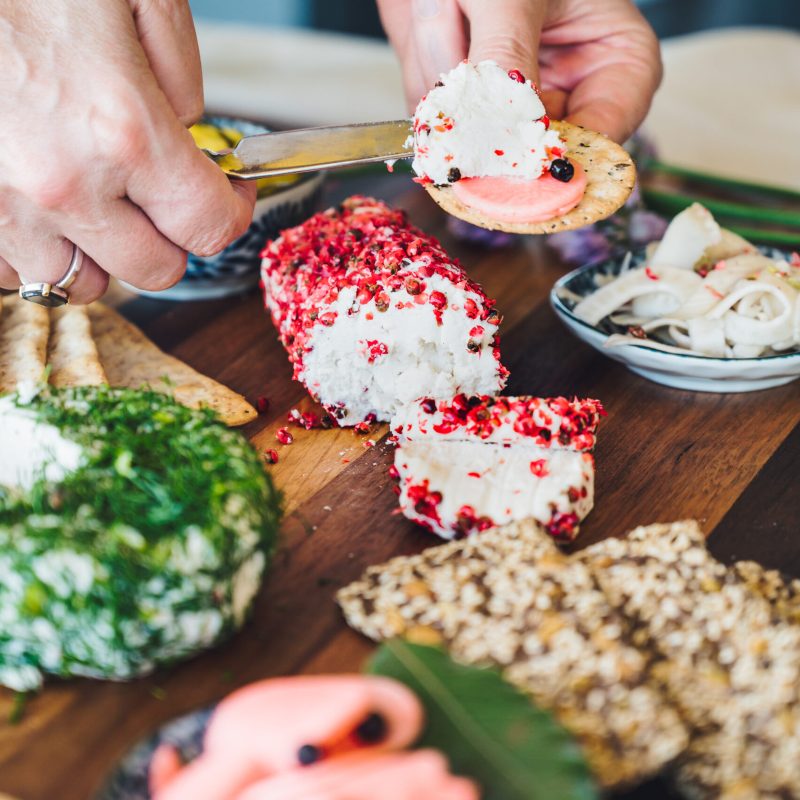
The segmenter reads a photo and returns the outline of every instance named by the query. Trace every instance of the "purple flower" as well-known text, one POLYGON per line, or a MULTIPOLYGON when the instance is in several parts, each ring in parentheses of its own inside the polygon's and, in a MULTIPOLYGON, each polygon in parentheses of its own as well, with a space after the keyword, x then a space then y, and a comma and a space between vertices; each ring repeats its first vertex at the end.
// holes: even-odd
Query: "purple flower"
POLYGON ((492 231, 472 224, 452 216, 448 216, 446 227, 449 233, 459 240, 493 249, 506 246, 514 242, 516 235, 500 231, 492 231))
POLYGON ((582 229, 551 234, 547 239, 547 244, 557 252, 563 260, 570 264, 578 265, 600 260, 610 257, 612 248, 608 238, 593 225, 582 229))
POLYGON ((661 239, 667 227, 668 223, 665 218, 653 212, 644 210, 636 210, 631 213, 628 224, 628 238, 632 246, 643 245, 661 239))

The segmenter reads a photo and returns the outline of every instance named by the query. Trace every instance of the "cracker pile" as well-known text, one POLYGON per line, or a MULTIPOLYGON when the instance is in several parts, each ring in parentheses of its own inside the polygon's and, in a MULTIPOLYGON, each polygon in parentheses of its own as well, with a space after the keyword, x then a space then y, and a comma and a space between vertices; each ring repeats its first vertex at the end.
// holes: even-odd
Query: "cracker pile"
POLYGON ((638 528, 625 539, 606 539, 573 557, 561 554, 533 522, 495 530, 369 569, 363 578, 340 592, 338 598, 349 624, 376 640, 400 635, 428 643, 442 643, 462 662, 498 665, 507 679, 531 695, 538 704, 551 710, 580 743, 599 782, 607 788, 636 783, 674 764, 677 780, 688 796, 700 798, 782 798, 800 795, 800 581, 789 582, 749 561, 726 568, 707 553, 702 533, 694 521, 638 528))
POLYGON ((689 736, 680 718, 648 676, 649 656, 626 643, 627 623, 598 590, 589 569, 559 552, 533 522, 522 522, 428 550, 417 556, 396 558, 384 566, 369 569, 362 579, 341 591, 337 597, 350 625, 376 640, 402 636, 421 643, 444 643, 456 658, 470 664, 494 664, 500 666, 506 679, 532 696, 539 705, 552 710, 563 725, 576 736, 598 780, 605 788, 635 783, 655 773, 685 749, 689 736))
POLYGON ((606 540, 581 553, 577 560, 591 569, 610 604, 634 623, 636 643, 665 659, 655 673, 667 695, 696 734, 678 763, 678 780, 691 797, 779 798, 800 796, 800 628, 789 620, 797 611, 797 588, 749 563, 730 570, 709 555, 702 532, 694 522, 635 529, 626 540, 606 540))
POLYGON ((21 385, 39 383, 49 365, 48 383, 59 388, 108 384, 114 387, 138 389, 144 387, 171 396, 178 402, 190 408, 209 407, 227 424, 233 426, 245 424, 256 417, 257 411, 241 395, 163 352, 137 328, 112 309, 98 302, 87 307, 70 305, 49 309, 22 300, 16 295, 0 296, 0 394, 14 391, 21 385))

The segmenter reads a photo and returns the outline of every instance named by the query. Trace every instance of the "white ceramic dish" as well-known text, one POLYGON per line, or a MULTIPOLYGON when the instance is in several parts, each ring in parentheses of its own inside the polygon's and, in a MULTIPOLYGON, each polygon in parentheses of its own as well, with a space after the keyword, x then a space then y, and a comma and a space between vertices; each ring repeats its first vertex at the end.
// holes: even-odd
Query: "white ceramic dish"
MULTIPOLYGON (((562 322, 580 339, 610 358, 625 364, 631 371, 655 382, 675 388, 697 391, 724 393, 757 391, 786 384, 800 377, 800 351, 754 358, 716 358, 689 354, 676 354, 664 352, 637 345, 604 346, 611 333, 625 333, 606 320, 593 326, 575 316, 572 311, 578 299, 586 296, 596 289, 595 279, 599 275, 617 275, 621 269, 623 257, 613 259, 581 267, 564 276, 555 284, 550 295, 551 305, 562 322)), ((634 266, 645 257, 641 252, 634 254, 634 266)))

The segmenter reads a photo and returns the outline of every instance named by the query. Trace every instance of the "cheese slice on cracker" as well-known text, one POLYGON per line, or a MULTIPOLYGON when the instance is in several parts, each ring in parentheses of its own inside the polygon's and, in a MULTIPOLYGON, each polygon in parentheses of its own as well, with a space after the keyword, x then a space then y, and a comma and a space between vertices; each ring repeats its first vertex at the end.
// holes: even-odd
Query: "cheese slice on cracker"
MULTIPOLYGON (((630 156, 621 146, 599 133, 562 121, 551 121, 551 127, 559 132, 566 145, 565 157, 581 166, 586 176, 586 186, 583 196, 576 206, 562 215, 543 221, 529 222, 492 219, 483 212, 464 203, 451 185, 426 184, 425 188, 438 205, 451 215, 483 228, 519 234, 546 234, 581 228, 606 218, 622 207, 632 192, 636 179, 636 169, 630 156)), ((511 195, 508 202, 513 203, 511 195)))

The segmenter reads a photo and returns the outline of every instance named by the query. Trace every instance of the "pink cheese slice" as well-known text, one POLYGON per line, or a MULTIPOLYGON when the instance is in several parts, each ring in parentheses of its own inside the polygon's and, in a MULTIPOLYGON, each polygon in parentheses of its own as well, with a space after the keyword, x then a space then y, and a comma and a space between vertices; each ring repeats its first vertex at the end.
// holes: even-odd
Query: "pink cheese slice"
POLYGON ((465 178, 451 185, 452 190, 461 202, 489 219, 507 222, 543 222, 563 215, 577 206, 584 194, 587 182, 586 174, 580 165, 573 161, 574 177, 568 182, 558 181, 547 172, 536 180, 524 180, 506 176, 465 178))

